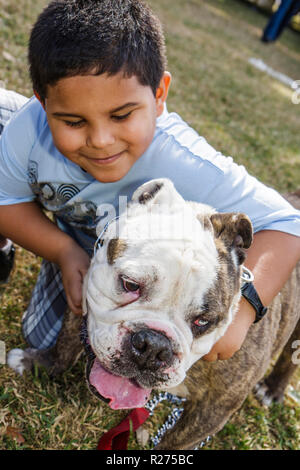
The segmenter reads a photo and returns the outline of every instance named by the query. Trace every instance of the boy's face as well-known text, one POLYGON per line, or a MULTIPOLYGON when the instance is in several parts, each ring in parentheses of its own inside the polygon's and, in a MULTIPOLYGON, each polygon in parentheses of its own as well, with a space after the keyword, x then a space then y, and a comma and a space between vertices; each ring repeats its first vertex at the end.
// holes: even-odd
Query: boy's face
POLYGON ((162 113, 167 94, 171 76, 166 72, 160 84, 155 98, 150 87, 141 85, 136 77, 126 78, 120 73, 114 76, 103 75, 79 75, 59 80, 54 86, 48 86, 44 107, 55 146, 64 156, 81 167, 97 180, 103 182, 116 182, 125 176, 133 165, 146 150, 153 139, 156 123, 156 117, 162 113))

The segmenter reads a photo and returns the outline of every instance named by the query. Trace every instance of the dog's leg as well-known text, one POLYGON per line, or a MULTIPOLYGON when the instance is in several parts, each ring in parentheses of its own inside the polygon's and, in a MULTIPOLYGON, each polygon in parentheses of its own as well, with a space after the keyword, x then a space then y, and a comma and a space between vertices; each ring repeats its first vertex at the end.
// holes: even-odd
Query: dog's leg
POLYGON ((300 320, 278 359, 271 373, 265 379, 258 383, 255 389, 255 393, 257 397, 263 404, 268 406, 274 402, 282 403, 284 398, 284 392, 290 380, 298 365, 292 358, 295 349, 293 349, 293 343, 300 340, 300 320))
POLYGON ((45 367, 51 376, 57 375, 63 372, 77 361, 83 350, 79 335, 80 327, 82 320, 81 315, 75 315, 68 309, 64 316, 63 324, 56 343, 52 348, 42 350, 30 348, 24 350, 18 349, 13 349, 8 355, 7 364, 17 372, 22 374, 24 370, 32 370, 35 364, 45 367))

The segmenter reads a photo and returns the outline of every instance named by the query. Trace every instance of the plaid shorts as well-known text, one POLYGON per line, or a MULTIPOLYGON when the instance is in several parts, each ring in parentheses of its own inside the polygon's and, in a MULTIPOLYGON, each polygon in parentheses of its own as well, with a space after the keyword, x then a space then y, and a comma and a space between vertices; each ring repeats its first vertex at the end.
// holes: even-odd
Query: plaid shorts
MULTIPOLYGON (((67 308, 67 304, 60 271, 56 265, 45 260, 42 263, 40 271, 29 305, 22 318, 22 329, 24 337, 28 344, 32 347, 40 349, 45 349, 54 345, 62 325, 63 316, 67 308)), ((4 127, 16 110, 20 109, 29 99, 15 92, 0 88, 0 136, 4 127)))
POLYGON ((22 330, 24 338, 30 346, 39 349, 46 349, 54 345, 62 325, 63 316, 67 308, 67 303, 62 281, 61 273, 58 267, 53 263, 43 260, 38 278, 35 286, 32 295, 29 305, 22 318, 22 330))

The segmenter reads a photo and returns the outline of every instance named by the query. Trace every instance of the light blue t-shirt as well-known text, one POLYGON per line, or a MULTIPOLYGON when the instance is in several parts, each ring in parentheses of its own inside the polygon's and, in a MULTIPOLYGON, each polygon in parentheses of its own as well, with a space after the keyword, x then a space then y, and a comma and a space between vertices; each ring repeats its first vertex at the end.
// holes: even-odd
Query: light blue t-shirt
POLYGON ((5 127, 0 142, 0 205, 12 204, 30 201, 37 199, 45 209, 54 213, 60 227, 69 233, 83 246, 90 249, 96 237, 95 228, 99 219, 96 214, 97 208, 100 204, 113 204, 118 215, 120 197, 130 200, 133 192, 138 186, 151 179, 165 177, 171 179, 179 193, 187 200, 209 204, 220 212, 244 212, 250 217, 255 231, 266 230, 277 230, 300 236, 300 212, 296 210, 275 191, 248 174, 244 167, 234 163, 231 157, 225 157, 214 149, 175 113, 169 113, 166 108, 158 119, 155 134, 151 145, 119 182, 103 183, 96 180, 77 165, 63 156, 54 145, 45 112, 36 98, 31 98, 5 127))

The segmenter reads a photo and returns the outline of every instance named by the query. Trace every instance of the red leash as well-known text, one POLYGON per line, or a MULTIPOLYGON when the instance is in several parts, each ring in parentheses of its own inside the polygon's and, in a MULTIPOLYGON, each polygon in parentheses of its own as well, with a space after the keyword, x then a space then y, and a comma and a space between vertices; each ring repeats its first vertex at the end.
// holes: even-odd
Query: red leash
POLYGON ((103 434, 98 443, 97 450, 127 450, 128 441, 130 433, 130 429, 135 431, 146 421, 149 416, 150 412, 144 408, 137 408, 132 410, 126 418, 118 425, 107 432, 103 434))

